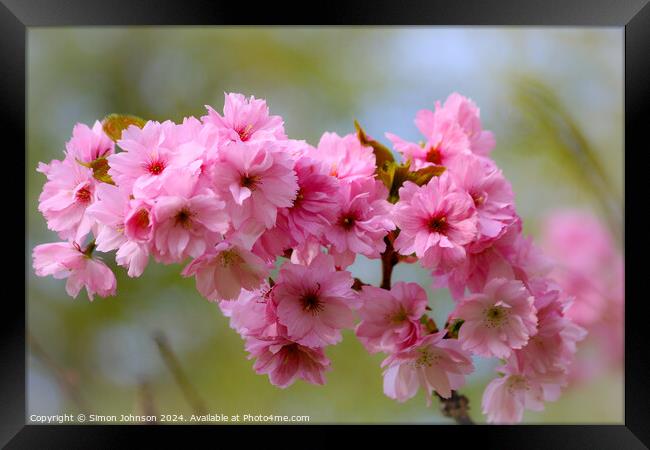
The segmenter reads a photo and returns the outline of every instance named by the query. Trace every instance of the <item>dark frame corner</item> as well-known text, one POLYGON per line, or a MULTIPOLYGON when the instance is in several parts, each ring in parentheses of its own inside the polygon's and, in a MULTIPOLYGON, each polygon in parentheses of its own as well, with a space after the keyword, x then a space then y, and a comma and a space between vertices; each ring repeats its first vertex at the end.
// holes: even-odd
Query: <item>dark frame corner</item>
MULTIPOLYGON (((345 2, 345 8, 324 8, 317 16, 309 12, 294 23, 317 24, 448 25, 523 25, 604 26, 625 28, 625 182, 626 202, 637 205, 648 198, 641 189, 639 181, 647 167, 636 162, 647 146, 646 133, 650 95, 650 6, 647 0, 545 0, 508 0, 496 1, 466 0, 454 3, 443 0, 409 0, 406 4, 384 0, 373 3, 372 9, 360 2, 345 2)), ((154 8, 148 0, 97 2, 77 0, 0 0, 0 69, 1 97, 0 122, 5 140, 9 137, 13 148, 25 150, 26 44, 28 28, 37 26, 110 25, 183 25, 248 23, 252 24, 287 23, 287 17, 278 5, 240 8, 236 3, 196 0, 157 2, 154 8)), ((436 430, 435 441, 445 438, 452 444, 460 435, 475 434, 482 444, 493 444, 499 448, 586 448, 649 448, 650 444, 650 369, 647 356, 648 326, 641 305, 646 302, 639 285, 639 277, 627 276, 627 296, 633 300, 626 305, 625 424, 617 426, 545 426, 485 427, 475 426, 471 428, 443 427, 436 430)), ((5 319, 1 338, 3 368, 0 372, 1 382, 2 419, 0 423, 0 443, 11 448, 42 448, 45 441, 48 447, 67 448, 96 446, 113 447, 130 441, 146 429, 169 436, 171 427, 112 426, 44 426, 26 425, 25 381, 25 305, 8 295, 2 308, 5 319)), ((625 250, 627 274, 631 274, 637 260, 641 262, 645 245, 626 245, 625 250)), ((625 234, 634 233, 633 227, 643 222, 642 210, 625 208, 625 234)), ((185 435, 185 443, 198 432, 215 431, 215 427, 176 427, 173 433, 185 435)), ((229 431, 251 438, 245 427, 230 427, 229 431)), ((23 166, 25 154, 14 152, 17 166, 23 166)), ((373 431, 379 435, 392 432, 390 427, 376 427, 373 431)), ((18 196, 12 196, 18 211, 26 208, 18 196)), ((5 192, 11 192, 6 179, 12 175, 4 175, 5 192)), ((24 271, 29 270, 29 261, 24 261, 24 271)), ((280 427, 257 427, 266 431, 280 427)), ((25 246, 15 249, 25 255, 25 246)))

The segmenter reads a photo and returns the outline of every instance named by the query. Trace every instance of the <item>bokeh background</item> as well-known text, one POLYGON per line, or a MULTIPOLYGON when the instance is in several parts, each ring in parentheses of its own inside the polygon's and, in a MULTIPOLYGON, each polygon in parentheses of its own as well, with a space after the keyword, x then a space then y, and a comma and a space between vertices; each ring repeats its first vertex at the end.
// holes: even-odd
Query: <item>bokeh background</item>
MULTIPOLYGON (((35 171, 38 162, 60 159, 75 122, 90 124, 110 113, 131 113, 148 119, 181 121, 186 115, 202 116, 207 103, 221 111, 225 90, 267 99, 273 114, 283 115, 288 136, 316 144, 323 131, 352 132, 355 118, 377 139, 389 130, 409 140, 420 139, 412 120, 418 109, 429 108, 455 90, 471 98, 480 106, 484 128, 494 131, 498 142, 493 156, 512 183, 526 232, 538 236, 542 219, 556 208, 576 208, 594 213, 610 229, 617 246, 622 244, 623 168, 623 28, 376 28, 215 28, 31 28, 28 33, 28 114, 26 275, 28 286, 28 415, 85 412, 110 415, 151 413, 189 414, 193 411, 153 338, 162 333, 194 389, 210 413, 241 414, 311 415, 311 423, 448 423, 434 404, 428 408, 422 394, 401 405, 382 395, 381 355, 368 355, 350 331, 342 343, 326 350, 333 363, 326 387, 313 386, 300 381, 284 391, 271 385, 265 377, 254 373, 239 338, 216 307, 200 297, 192 280, 179 277, 181 266, 150 265, 141 279, 130 279, 118 268, 118 296, 89 302, 83 291, 75 301, 66 295, 63 281, 36 277, 31 266, 31 250, 35 245, 57 240, 37 211, 37 199, 45 178, 35 171)), ((623 360, 600 369, 590 378, 570 386, 558 402, 548 404, 544 412, 525 414, 526 423, 621 423, 623 419, 623 360)), ((396 267, 396 280, 419 281, 428 291, 435 318, 440 324, 453 307, 446 292, 431 290, 429 274, 411 264, 396 267)), ((469 398, 473 418, 481 423, 480 400, 484 386, 493 376, 494 363, 481 361, 463 391, 469 398)), ((351 271, 366 282, 380 282, 379 261, 358 260, 351 271)))

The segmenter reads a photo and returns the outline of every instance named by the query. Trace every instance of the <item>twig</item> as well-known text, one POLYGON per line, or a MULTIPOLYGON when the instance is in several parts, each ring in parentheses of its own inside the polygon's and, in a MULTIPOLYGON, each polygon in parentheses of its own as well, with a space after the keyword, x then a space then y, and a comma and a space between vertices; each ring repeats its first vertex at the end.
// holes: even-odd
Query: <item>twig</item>
POLYGON ((393 235, 390 232, 389 235, 384 238, 386 245, 385 251, 381 254, 382 268, 382 279, 380 287, 384 289, 391 290, 391 285, 392 273, 395 266, 399 261, 399 255, 394 249, 392 242, 393 235))
POLYGON ((27 338, 33 356, 39 359, 54 375, 60 387, 81 412, 85 414, 89 414, 89 409, 82 397, 79 391, 77 384, 78 374, 73 370, 66 369, 56 362, 44 349, 30 333, 27 338))
POLYGON ((196 414, 205 414, 207 410, 203 401, 189 380, 163 333, 157 333, 154 338, 162 357, 165 363, 172 374, 177 384, 183 393, 186 399, 196 414))
POLYGON ((450 398, 446 399, 442 397, 436 392, 436 396, 440 399, 440 410, 444 416, 454 419, 458 424, 465 425, 471 425, 475 424, 469 415, 469 401, 466 396, 460 394, 456 391, 452 391, 452 394, 450 398))
MULTIPOLYGON (((153 416, 157 416, 157 411, 155 407, 154 397, 152 393, 150 384, 145 380, 141 380, 138 386, 138 394, 139 404, 143 415, 149 417, 153 416)), ((155 421, 145 421, 144 424, 155 424, 155 421)))

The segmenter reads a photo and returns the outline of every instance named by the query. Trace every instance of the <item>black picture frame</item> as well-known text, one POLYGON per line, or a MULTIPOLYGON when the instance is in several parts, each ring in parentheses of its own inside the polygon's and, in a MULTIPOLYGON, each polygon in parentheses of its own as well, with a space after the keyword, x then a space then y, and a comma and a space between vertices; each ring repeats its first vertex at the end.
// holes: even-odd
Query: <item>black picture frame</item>
MULTIPOLYGON (((272 24, 451 25, 536 26, 601 26, 624 27, 625 34, 625 202, 635 208, 625 208, 625 238, 626 287, 625 336, 625 417, 623 425, 509 426, 437 426, 435 430, 425 427, 372 427, 373 434, 380 439, 389 435, 407 437, 415 445, 456 446, 471 440, 489 448, 510 448, 633 449, 650 447, 650 368, 646 349, 649 342, 647 318, 642 312, 648 296, 642 294, 641 277, 629 276, 635 268, 643 271, 644 238, 633 229, 643 226, 647 197, 640 182, 648 169, 639 160, 648 147, 646 134, 650 93, 650 7, 647 0, 569 0, 447 1, 443 0, 346 2, 299 6, 279 3, 249 4, 201 0, 167 1, 139 0, 122 1, 58 0, 0 0, 0 125, 4 145, 4 172, 2 176, 5 223, 17 228, 26 222, 26 212, 21 220, 16 211, 26 211, 18 192, 20 176, 17 169, 24 166, 26 153, 26 48, 27 28, 45 26, 272 24), (417 433, 427 437, 426 442, 410 433, 417 433)), ((152 433, 170 443, 173 436, 186 444, 198 441, 198 434, 224 432, 224 427, 187 426, 175 427, 68 425, 26 425, 25 402, 25 306, 18 295, 5 295, 3 300, 1 337, 0 401, 1 406, 0 443, 10 448, 113 448, 133 445, 134 439, 152 433)), ((255 426, 254 433, 247 427, 228 427, 244 443, 271 432, 287 432, 287 428, 255 426)), ((318 443, 340 441, 339 433, 323 432, 320 425, 306 429, 310 443, 318 433, 318 443)), ((5 286, 20 277, 18 265, 6 264, 5 286)), ((7 256, 23 254, 24 274, 32 268, 24 247, 8 250, 7 256)), ((19 240, 5 237, 4 243, 19 246, 19 240)), ((21 290, 25 299, 26 281, 21 290)))

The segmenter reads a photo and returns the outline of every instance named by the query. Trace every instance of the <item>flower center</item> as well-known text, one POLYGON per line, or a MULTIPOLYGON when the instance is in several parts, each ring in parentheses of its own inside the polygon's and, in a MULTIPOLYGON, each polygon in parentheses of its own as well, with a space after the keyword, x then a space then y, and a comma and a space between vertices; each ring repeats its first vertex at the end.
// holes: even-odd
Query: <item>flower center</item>
POLYGON ((441 165, 442 163, 442 155, 439 149, 439 146, 431 146, 426 155, 426 161, 432 163, 436 165, 441 165))
POLYGON ((475 207, 479 207, 485 203, 485 198, 483 195, 475 193, 472 193, 471 196, 473 200, 475 207))
POLYGON ((179 225, 186 229, 191 228, 192 224, 192 217, 194 214, 187 208, 183 208, 176 214, 175 219, 175 223, 177 226, 179 225))
POLYGON ((149 212, 145 209, 141 209, 136 213, 135 222, 137 227, 140 228, 146 228, 148 227, 150 223, 149 216, 149 212))
POLYGON ((428 224, 429 230, 433 232, 444 234, 446 231, 448 226, 446 217, 435 217, 431 218, 428 224))
POLYGON ((246 175, 242 174, 240 179, 240 183, 241 187, 245 187, 252 191, 256 189, 256 187, 260 180, 260 177, 255 175, 246 175))
POLYGON ((90 202, 91 198, 91 194, 92 195, 90 191, 87 187, 83 187, 76 192, 76 200, 81 203, 86 203, 90 202))
POLYGON ((226 268, 234 265, 239 263, 243 260, 235 250, 224 250, 219 255, 219 262, 222 267, 226 268))
POLYGON ((154 175, 158 175, 163 172, 165 166, 164 162, 159 160, 155 160, 155 161, 150 162, 147 168, 150 174, 154 175))
POLYGON ((508 392, 512 394, 513 392, 523 390, 527 390, 531 389, 525 376, 519 375, 512 375, 507 379, 506 385, 508 392))
POLYGON ((440 355, 438 353, 430 351, 430 348, 421 348, 417 350, 419 354, 413 363, 416 368, 430 367, 435 364, 437 364, 440 359, 440 355))
POLYGON ((302 188, 300 188, 297 193, 296 199, 294 201, 293 207, 298 207, 304 198, 305 198, 304 193, 302 188))
POLYGON ((509 313, 507 309, 503 307, 499 306, 493 306, 484 310, 484 321, 485 325, 489 328, 494 328, 499 327, 503 325, 507 322, 509 313))
POLYGON ((400 306, 400 310, 392 315, 390 318, 390 321, 395 324, 400 324, 404 322, 408 319, 408 317, 407 313, 402 306, 400 306))
POLYGON ((313 315, 316 315, 324 309, 324 306, 318 295, 318 290, 306 292, 301 298, 301 302, 303 307, 304 312, 309 312, 313 315))
POLYGON ((339 220, 339 225, 346 230, 351 230, 354 226, 356 221, 356 217, 353 213, 349 212, 341 216, 339 220))
POLYGON ((252 124, 248 124, 243 128, 238 129, 237 132, 238 133, 241 140, 242 141, 247 141, 250 137, 250 131, 252 130, 253 126, 252 124))

